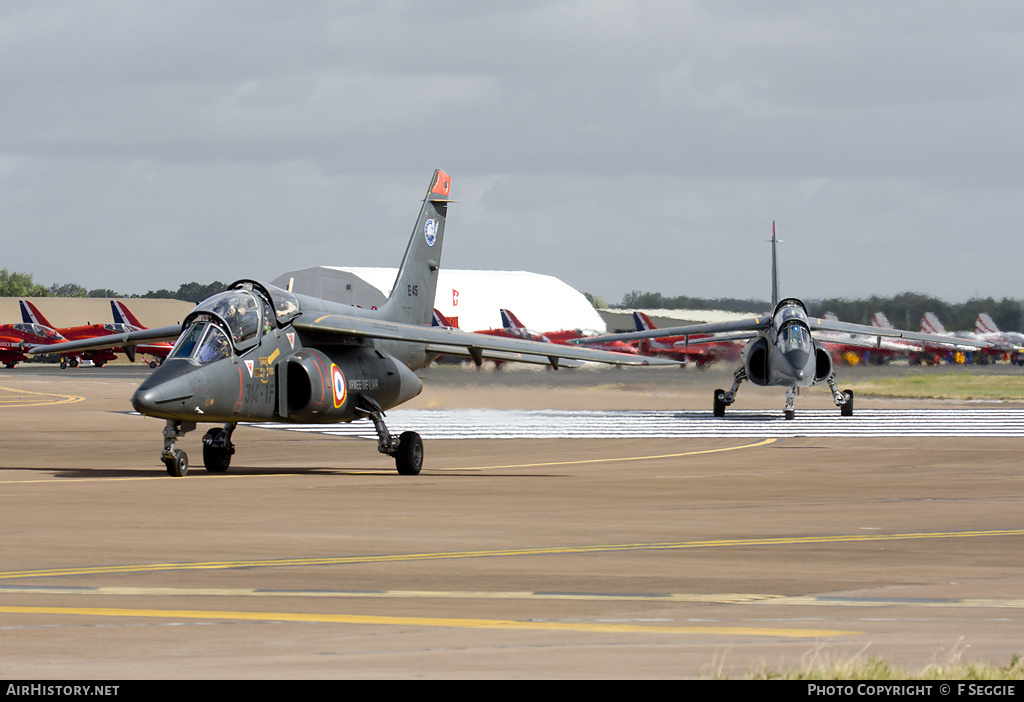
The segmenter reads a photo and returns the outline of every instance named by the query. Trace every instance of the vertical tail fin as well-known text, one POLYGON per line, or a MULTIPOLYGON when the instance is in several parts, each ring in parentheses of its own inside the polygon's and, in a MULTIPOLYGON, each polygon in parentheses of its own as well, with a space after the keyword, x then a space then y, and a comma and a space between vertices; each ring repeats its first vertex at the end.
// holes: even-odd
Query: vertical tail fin
POLYGON ((890 329, 894 327, 892 325, 889 321, 884 313, 885 312, 878 312, 873 315, 872 320, 872 325, 877 327, 890 329))
POLYGON ((146 329, 128 308, 121 301, 111 300, 110 302, 112 310, 113 318, 116 323, 129 325, 141 330, 146 329))
POLYGON ((419 214, 394 286, 387 301, 380 308, 380 316, 390 321, 425 325, 431 323, 448 204, 450 191, 450 176, 438 169, 434 174, 419 214))
POLYGON ((771 302, 773 312, 779 303, 779 282, 777 262, 776 244, 777 244, 775 224, 773 220, 772 227, 772 236, 771 240, 772 248, 772 300, 771 302))
POLYGON ((920 331, 924 333, 943 335, 947 333, 942 323, 940 322, 935 314, 931 312, 926 312, 921 321, 920 331))
POLYGON ((39 324, 48 327, 53 328, 49 321, 43 315, 30 301, 20 299, 19 303, 21 310, 23 322, 39 324))
POLYGON ((502 325, 505 330, 516 333, 521 333, 527 331, 525 326, 509 309, 499 309, 502 325))
POLYGON ((447 317, 435 308, 433 312, 432 322, 431 326, 447 329, 458 329, 458 317, 451 318, 447 317))
POLYGON ((649 331, 657 328, 650 319, 648 315, 642 312, 634 311, 633 314, 636 331, 649 331))
POLYGON ((975 326, 975 332, 979 334, 989 334, 1000 333, 999 328, 989 314, 983 312, 978 315, 975 326))

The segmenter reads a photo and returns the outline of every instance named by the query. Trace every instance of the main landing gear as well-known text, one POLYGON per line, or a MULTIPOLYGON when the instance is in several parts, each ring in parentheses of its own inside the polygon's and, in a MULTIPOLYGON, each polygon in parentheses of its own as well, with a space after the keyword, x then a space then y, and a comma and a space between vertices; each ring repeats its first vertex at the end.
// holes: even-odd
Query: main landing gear
POLYGON ((423 445, 421 437, 415 432, 407 431, 396 437, 389 432, 383 420, 384 414, 379 405, 367 398, 363 398, 367 407, 359 406, 356 410, 371 420, 378 435, 378 452, 395 457, 397 472, 402 475, 418 475, 422 469, 423 461, 423 445))
MULTIPOLYGON (((232 422, 209 430, 203 438, 203 462, 207 471, 213 473, 222 473, 228 470, 231 458, 236 450, 230 439, 236 425, 232 422)), ((195 422, 168 420, 163 431, 164 441, 164 448, 161 454, 161 459, 165 465, 168 474, 174 477, 182 477, 187 475, 189 467, 187 454, 176 447, 176 441, 197 427, 195 422)))
POLYGON ((236 424, 228 423, 221 427, 211 429, 203 436, 203 453, 204 465, 207 471, 213 473, 222 473, 227 471, 235 448, 230 439, 236 424))
POLYGON ((854 403, 853 401, 854 393, 850 389, 840 392, 835 381, 835 375, 833 371, 828 377, 827 382, 833 394, 834 401, 841 411, 841 416, 853 416, 854 403))
MULTIPOLYGON (((735 400, 736 393, 741 382, 748 379, 745 369, 741 367, 734 373, 734 381, 729 391, 721 389, 716 389, 713 398, 713 417, 724 417, 726 407, 732 404, 735 400)), ((852 390, 839 391, 835 379, 835 374, 831 373, 826 381, 832 392, 835 405, 840 408, 841 416, 847 417, 853 415, 854 401, 854 394, 852 390)), ((793 420, 795 416, 795 399, 799 393, 799 387, 786 387, 786 405, 784 409, 784 416, 786 420, 793 420)))
POLYGON ((718 417, 724 417, 726 407, 732 404, 735 400, 735 396, 739 386, 743 381, 748 379, 744 367, 740 367, 734 374, 734 381, 729 391, 727 392, 721 389, 716 389, 714 393, 713 404, 713 416, 718 417))
MULTIPOLYGON (((407 431, 398 436, 391 435, 383 421, 384 412, 371 401, 366 401, 366 407, 360 407, 358 411, 371 420, 378 434, 378 449, 381 453, 394 457, 399 475, 418 475, 422 469, 424 453, 422 439, 416 432, 407 431)), ((203 437, 203 461, 206 471, 213 473, 222 473, 228 470, 235 448, 230 438, 237 424, 229 423, 209 430, 203 437)), ((189 432, 196 428, 196 422, 177 420, 167 420, 163 433, 164 445, 161 458, 169 475, 179 478, 187 475, 189 467, 187 454, 176 446, 176 442, 189 432)))

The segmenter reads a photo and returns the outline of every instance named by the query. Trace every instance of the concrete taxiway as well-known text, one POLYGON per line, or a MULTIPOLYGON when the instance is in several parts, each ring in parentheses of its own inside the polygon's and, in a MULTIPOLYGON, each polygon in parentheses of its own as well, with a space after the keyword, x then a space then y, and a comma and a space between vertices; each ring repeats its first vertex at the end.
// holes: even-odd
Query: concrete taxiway
MULTIPOLYGON (((162 422, 132 415, 127 399, 144 372, 133 368, 38 370, 25 366, 0 375, 0 526, 0 675, 9 678, 162 678, 659 677, 740 676, 758 670, 875 656, 908 668, 966 660, 1005 663, 1024 648, 1020 437, 745 437, 427 440, 425 471, 418 477, 400 477, 372 441, 241 427, 234 436, 239 449, 227 475, 207 474, 200 465, 199 430, 181 442, 195 466, 186 478, 167 478, 159 461, 162 422)), ((428 368, 423 392, 411 409, 708 409, 711 392, 729 374, 656 369, 488 374, 428 368)), ((781 408, 782 393, 748 389, 737 409, 781 408)), ((953 404, 857 398, 858 408, 957 407, 953 404)), ((828 407, 826 392, 799 397, 797 410, 828 407)))

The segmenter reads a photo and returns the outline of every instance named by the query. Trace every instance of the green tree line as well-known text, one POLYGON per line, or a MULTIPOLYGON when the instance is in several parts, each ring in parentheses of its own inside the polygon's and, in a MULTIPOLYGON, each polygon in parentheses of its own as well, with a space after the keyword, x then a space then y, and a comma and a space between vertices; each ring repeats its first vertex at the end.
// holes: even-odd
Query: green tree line
MULTIPOLYGON (((1014 299, 973 298, 963 303, 951 303, 919 293, 905 292, 889 298, 876 296, 853 300, 837 298, 805 301, 812 316, 822 316, 831 312, 844 321, 869 325, 875 312, 883 312, 895 327, 916 330, 925 312, 933 312, 949 331, 973 330, 978 314, 986 311, 1003 331, 1024 331, 1024 302, 1014 299)), ((89 290, 75 283, 55 284, 48 287, 34 282, 32 275, 0 269, 0 297, 48 297, 150 298, 177 299, 197 303, 225 289, 226 285, 220 281, 204 284, 193 282, 181 284, 177 290, 162 289, 141 294, 127 294, 108 289, 89 290)), ((684 296, 669 297, 657 292, 643 292, 635 290, 624 295, 621 303, 610 307, 632 309, 720 309, 725 311, 763 313, 771 304, 763 299, 707 298, 684 296)), ((605 305, 600 298, 584 293, 594 306, 600 308, 605 305)))
POLYGON ((75 283, 54 284, 49 286, 35 283, 31 274, 11 272, 6 269, 0 269, 0 297, 47 297, 144 298, 176 299, 198 303, 212 295, 224 291, 226 285, 218 280, 206 285, 194 282, 181 284, 177 290, 162 289, 141 294, 128 294, 109 289, 98 289, 88 290, 84 287, 75 283))

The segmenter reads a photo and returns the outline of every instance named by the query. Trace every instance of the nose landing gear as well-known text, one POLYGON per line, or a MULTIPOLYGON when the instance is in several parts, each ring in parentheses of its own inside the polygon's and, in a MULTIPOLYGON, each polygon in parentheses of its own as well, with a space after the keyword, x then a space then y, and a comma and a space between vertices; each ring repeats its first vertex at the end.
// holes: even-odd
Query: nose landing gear
POLYGON ((187 475, 189 466, 187 454, 183 451, 176 448, 176 441, 186 433, 196 428, 196 423, 177 420, 167 420, 163 433, 164 439, 164 448, 160 457, 165 465, 168 475, 175 477, 182 477, 187 475))

